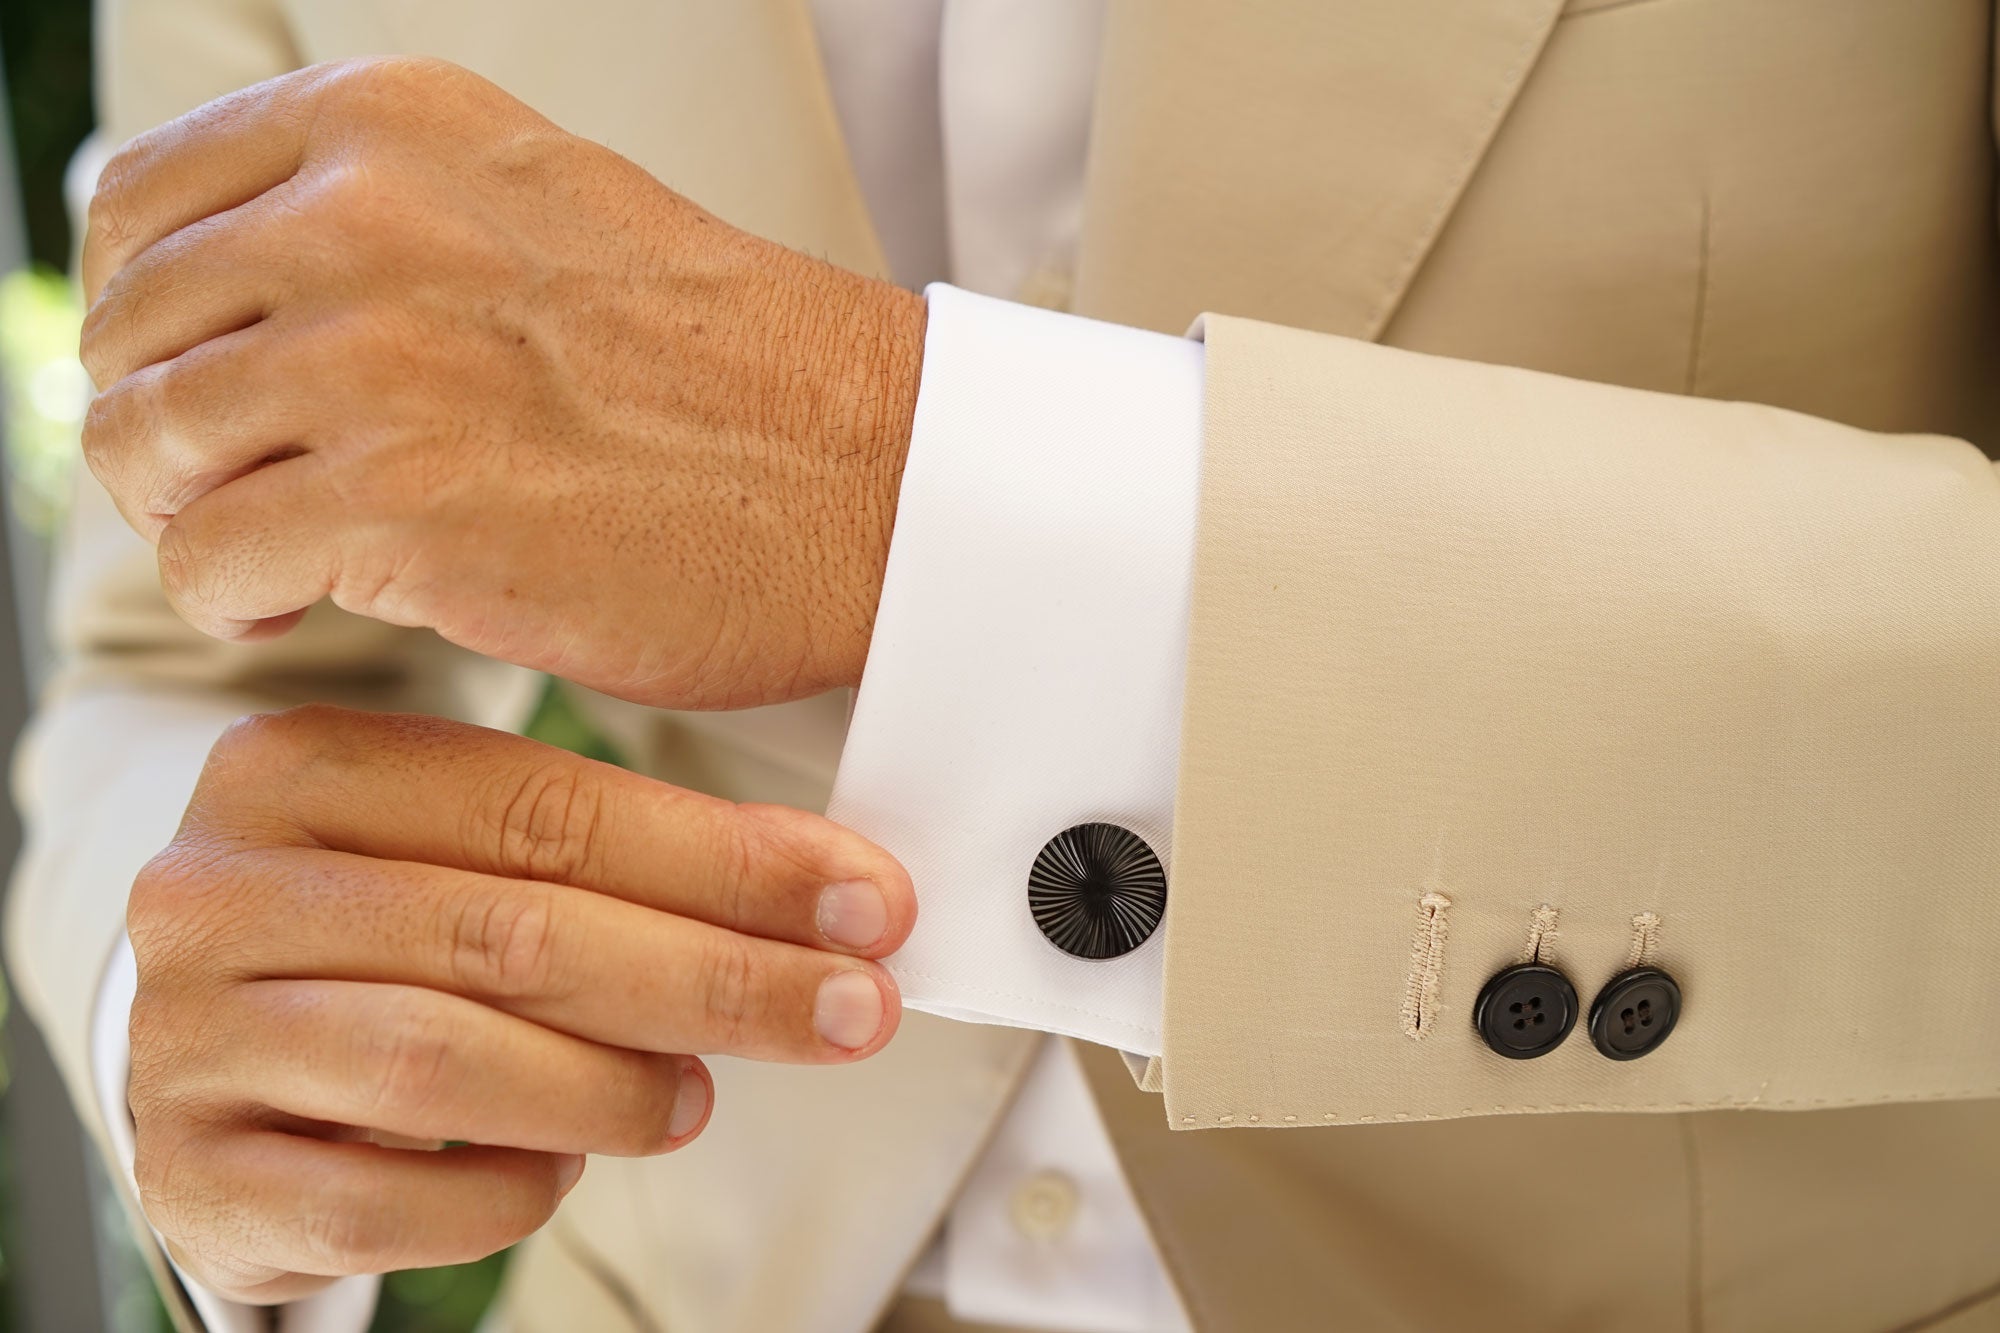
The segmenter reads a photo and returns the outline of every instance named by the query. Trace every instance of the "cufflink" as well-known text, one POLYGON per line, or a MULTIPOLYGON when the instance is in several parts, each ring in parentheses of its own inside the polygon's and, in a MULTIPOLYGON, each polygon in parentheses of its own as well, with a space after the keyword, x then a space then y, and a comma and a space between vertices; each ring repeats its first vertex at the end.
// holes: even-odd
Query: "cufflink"
POLYGON ((1087 823, 1068 828, 1048 841, 1036 857, 1028 878, 1028 904, 1038 928, 1059 950, 1078 958, 1105 959, 1121 956, 1139 947, 1152 935, 1163 917, 1168 887, 1161 861, 1146 842, 1127 829, 1107 823, 1087 823))

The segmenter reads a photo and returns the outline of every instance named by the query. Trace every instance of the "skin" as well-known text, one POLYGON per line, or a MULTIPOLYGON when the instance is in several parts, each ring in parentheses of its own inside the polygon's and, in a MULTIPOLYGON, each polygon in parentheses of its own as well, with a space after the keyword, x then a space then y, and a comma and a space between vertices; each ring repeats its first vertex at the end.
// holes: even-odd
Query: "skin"
POLYGON ((226 1294, 258 1303, 298 1299, 340 1275, 468 1261, 513 1243, 542 1224, 582 1171, 582 1153, 646 1156, 680 1148, 706 1125, 713 1093, 701 1053, 815 1064, 846 1064, 882 1049, 898 1025, 897 991, 876 960, 902 943, 915 919, 915 895, 895 860, 854 833, 801 810, 723 802, 503 733, 438 719, 309 707, 241 720, 214 748, 175 840, 137 878, 127 913, 140 982, 131 1022, 137 1178, 146 1212, 193 1275, 226 1294), (822 896, 833 885, 851 910, 830 918, 822 896), (856 892, 879 895, 878 913, 852 912, 856 892))
POLYGON ((857 682, 866 655, 914 408, 924 322, 922 299, 729 228, 612 152, 564 132, 481 78, 441 62, 395 59, 317 66, 223 98, 137 139, 108 164, 91 207, 83 269, 90 297, 81 357, 101 391, 84 427, 84 456, 133 526, 157 545, 162 583, 179 613, 212 636, 248 640, 282 633, 321 598, 380 621, 430 627, 454 643, 642 703, 675 708, 730 708, 797 698, 857 682))
MULTIPOLYGON (((192 625, 225 639, 282 635, 320 599, 652 706, 719 709, 795 698, 860 679, 914 407, 924 327, 920 299, 729 228, 610 151, 565 133, 482 79, 441 62, 396 59, 318 66, 223 98, 132 142, 108 166, 90 211, 83 360, 101 390, 83 436, 88 464, 157 554, 166 595, 192 625)), ((206 1284, 244 1301, 295 1300, 341 1275, 464 1261, 509 1245, 544 1222, 592 1154, 670 1152, 701 1132, 713 1093, 701 1053, 823 1064, 866 1058, 890 1039, 900 1010, 881 958, 903 942, 916 916, 908 877, 884 851, 812 814, 712 800, 514 738, 441 721, 313 708, 243 721, 215 748, 178 836, 134 884, 128 923, 139 967, 130 1089, 143 1205, 179 1259, 206 1284)))

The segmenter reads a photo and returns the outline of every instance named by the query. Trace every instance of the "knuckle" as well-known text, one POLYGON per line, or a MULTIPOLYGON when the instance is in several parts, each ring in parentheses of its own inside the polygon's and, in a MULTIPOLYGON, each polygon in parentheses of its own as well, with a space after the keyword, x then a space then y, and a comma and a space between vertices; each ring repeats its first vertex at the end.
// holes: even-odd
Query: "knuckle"
POLYGON ((135 184, 155 138, 161 131, 155 130, 132 140, 111 157, 102 170, 86 211, 86 227, 103 242, 118 245, 127 241, 137 232, 130 205, 135 184))
POLYGON ((161 531, 156 544, 156 559, 162 587, 171 602, 184 613, 201 609, 213 600, 212 579, 199 542, 179 522, 171 522, 161 531))
POLYGON ((705 950, 697 969, 698 1003, 704 1025, 717 1049, 740 1049, 751 1035, 757 1008, 756 969, 747 940, 732 933, 719 932, 705 950))
POLYGON ((300 1242, 306 1253, 333 1273, 348 1274, 393 1267, 407 1246, 408 1234, 403 1212, 392 1200, 365 1193, 347 1191, 306 1212, 299 1222, 300 1242))
POLYGON ((164 1233, 184 1242, 199 1238, 193 1219, 202 1211, 200 1203, 215 1192, 203 1172, 199 1138, 184 1128, 164 1124, 155 1118, 142 1117, 135 1120, 134 1178, 142 1210, 150 1221, 164 1233))
POLYGON ((297 705, 277 711, 253 716, 264 731, 289 749, 300 746, 317 748, 349 729, 367 714, 335 705, 315 702, 297 705))
POLYGON ((143 981, 177 975, 190 965, 215 964, 226 955, 231 921, 237 916, 237 876, 229 872, 225 856, 184 836, 147 862, 134 879, 127 901, 126 928, 143 981))
POLYGON ((189 825, 202 826, 219 814, 227 814, 242 796, 253 796, 266 789, 271 776, 296 758, 293 741, 287 736, 288 726, 280 713, 251 713, 238 718, 227 726, 210 748, 189 811, 189 825))
POLYGON ((127 1103, 142 1131, 172 1119, 181 1099, 175 1094, 175 1073, 182 1063, 176 1058, 181 1045, 179 1024, 175 1022, 173 1008, 152 986, 142 986, 134 999, 128 1026, 132 1060, 127 1082, 127 1103))
POLYGON ((201 828, 218 823, 234 829, 248 822, 283 843, 295 842, 299 828, 279 781, 293 790, 312 789, 340 781, 350 768, 375 768, 390 764, 437 735, 436 719, 371 712, 322 703, 309 703, 271 712, 248 714, 234 721, 212 746, 184 827, 201 828))
MULTIPOLYGON (((115 496, 119 493, 117 466, 124 454, 132 391, 128 386, 116 385, 96 395, 86 410, 81 437, 81 447, 86 463, 115 496)), ((97 371, 86 358, 86 366, 95 378, 97 371)))
POLYGON ((274 766, 289 768, 335 744, 339 737, 369 715, 329 704, 309 703, 275 711, 248 714, 232 722, 212 747, 205 779, 228 776, 223 770, 250 766, 257 781, 264 781, 274 766))
MULTIPOLYGON (((165 367, 155 365, 139 369, 96 395, 87 407, 81 433, 81 450, 87 466, 128 514, 145 504, 148 474, 149 446, 161 417, 157 407, 165 367)), ((113 372, 92 369, 93 377, 100 381, 113 372)))
POLYGON ((446 61, 432 57, 398 54, 359 57, 327 65, 324 70, 323 97, 329 109, 348 124, 366 125, 401 118, 414 104, 434 105, 441 94, 468 77, 467 72, 446 61))
POLYGON ((355 1084, 368 1111, 399 1117, 420 1115, 437 1104, 447 1090, 451 1065, 452 1043, 442 1024, 431 1016, 404 1013, 395 1016, 368 1035, 362 1046, 362 1064, 355 1084))
POLYGON ((170 847, 149 860, 134 879, 127 901, 126 926, 135 954, 142 964, 160 952, 159 946, 182 931, 190 880, 175 847, 170 847))
POLYGON ((573 884, 592 878, 601 854, 604 795, 602 788, 570 755, 544 760, 519 775, 511 776, 492 817, 498 865, 518 868, 531 878, 573 884))
POLYGON ((313 216, 327 220, 336 228, 335 241, 348 246, 369 239, 374 227, 374 218, 383 199, 384 189, 380 171, 366 162, 344 158, 328 164, 318 171, 300 202, 313 216))
POLYGON ((751 821, 742 817, 743 807, 731 806, 712 822, 709 838, 714 890, 717 897, 714 907, 721 922, 733 929, 745 929, 759 913, 759 904, 753 901, 752 886, 757 882, 757 872, 764 855, 763 840, 751 821))
POLYGON ((558 975, 556 915, 548 893, 530 888, 498 892, 475 888, 457 896, 450 912, 448 932, 450 967, 455 984, 463 993, 513 999, 547 995, 558 975))
POLYGON ((208 387, 203 377, 192 368, 199 362, 199 355, 178 358, 160 365, 156 374, 148 376, 149 398, 146 409, 170 431, 184 435, 193 434, 208 412, 208 387))
POLYGON ((78 356, 94 384, 107 387, 114 382, 112 356, 115 333, 122 323, 124 302, 118 284, 114 281, 86 313, 79 332, 78 356))
POLYGON ((139 1134, 183 1132, 202 1118, 204 1099, 195 1087, 194 1059, 207 1057, 207 1051, 198 1051, 182 1036, 182 1026, 173 1015, 150 1018, 143 1029, 135 1015, 132 1027, 133 1046, 125 1100, 139 1134))

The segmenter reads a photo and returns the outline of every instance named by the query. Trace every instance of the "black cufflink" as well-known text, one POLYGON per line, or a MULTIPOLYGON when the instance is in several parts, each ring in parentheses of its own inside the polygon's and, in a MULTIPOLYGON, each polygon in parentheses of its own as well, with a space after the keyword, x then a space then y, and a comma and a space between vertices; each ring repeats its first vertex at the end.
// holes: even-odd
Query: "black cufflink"
POLYGON ((1121 826, 1088 822, 1065 830, 1049 840, 1036 857, 1028 877, 1028 905, 1039 929, 1059 950, 1087 960, 1119 957, 1141 946, 1153 933, 1163 918, 1167 891, 1166 875, 1159 859, 1145 841, 1121 826))
POLYGON ((1593 1003, 1587 1024, 1593 1044, 1606 1057, 1620 1061, 1638 1059, 1658 1048, 1675 1028, 1682 1002, 1680 987, 1672 976, 1659 968, 1643 967, 1628 970, 1611 979, 1593 1003))
POLYGON ((1499 1055, 1523 1061, 1549 1053, 1562 1043, 1574 1026, 1579 1008, 1578 996, 1572 984, 1560 971, 1542 964, 1522 964, 1504 969, 1489 979, 1474 1002, 1473 1023, 1487 1045, 1499 1055))

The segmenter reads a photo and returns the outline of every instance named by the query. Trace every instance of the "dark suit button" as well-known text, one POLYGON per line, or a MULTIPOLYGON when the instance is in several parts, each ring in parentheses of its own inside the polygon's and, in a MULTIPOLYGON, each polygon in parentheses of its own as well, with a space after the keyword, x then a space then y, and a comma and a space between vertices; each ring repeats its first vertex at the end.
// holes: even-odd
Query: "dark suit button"
POLYGON ((1475 1004, 1473 1020, 1483 1039, 1494 1052, 1511 1059, 1532 1059, 1555 1049, 1572 1030, 1579 1007, 1575 989, 1562 973, 1540 963, 1512 966, 1492 976, 1483 988, 1475 1004))
POLYGON ((1631 1060, 1646 1055, 1663 1043, 1675 1027, 1681 1006, 1681 990, 1672 976, 1658 968, 1642 967, 1626 971, 1610 981, 1594 1002, 1587 1022, 1591 1039, 1600 1052, 1613 1060, 1631 1060))
POLYGON ((1032 915, 1045 936, 1063 952, 1086 959, 1106 959, 1129 953, 1149 939, 1163 917, 1167 891, 1166 875, 1157 856, 1146 842, 1122 826, 1089 822, 1068 829, 1054 836, 1038 853, 1030 873, 1028 895, 1032 915))

